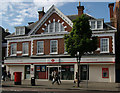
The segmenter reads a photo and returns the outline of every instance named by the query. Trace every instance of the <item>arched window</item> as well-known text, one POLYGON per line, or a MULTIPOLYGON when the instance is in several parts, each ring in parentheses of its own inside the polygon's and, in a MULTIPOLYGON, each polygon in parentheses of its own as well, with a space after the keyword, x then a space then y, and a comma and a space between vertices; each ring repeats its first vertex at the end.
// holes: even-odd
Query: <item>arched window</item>
POLYGON ((54 23, 48 24, 50 25, 49 29, 50 27, 50 32, 53 32, 54 28, 54 23))
POLYGON ((52 22, 54 23, 51 23, 45 28, 44 33, 49 33, 56 32, 60 32, 65 31, 64 27, 61 23, 57 22, 52 22))
POLYGON ((61 23, 55 22, 55 32, 59 32, 59 27, 60 29, 59 24, 61 23))

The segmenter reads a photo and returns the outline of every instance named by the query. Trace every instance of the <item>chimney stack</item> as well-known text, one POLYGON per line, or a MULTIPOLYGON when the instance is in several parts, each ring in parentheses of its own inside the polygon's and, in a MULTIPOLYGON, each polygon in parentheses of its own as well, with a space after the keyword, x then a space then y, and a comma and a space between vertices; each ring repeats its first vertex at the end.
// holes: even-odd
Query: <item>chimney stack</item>
POLYGON ((39 20, 41 20, 41 19, 44 15, 45 14, 44 10, 44 6, 42 9, 42 11, 38 11, 39 15, 39 20))
POLYGON ((78 16, 81 16, 83 14, 84 6, 81 6, 79 1, 79 6, 77 6, 78 12, 78 16))
POLYGON ((8 33, 10 31, 7 29, 4 31, 8 33))
POLYGON ((114 3, 111 3, 107 6, 109 7, 110 15, 110 21, 113 22, 113 11, 114 3))

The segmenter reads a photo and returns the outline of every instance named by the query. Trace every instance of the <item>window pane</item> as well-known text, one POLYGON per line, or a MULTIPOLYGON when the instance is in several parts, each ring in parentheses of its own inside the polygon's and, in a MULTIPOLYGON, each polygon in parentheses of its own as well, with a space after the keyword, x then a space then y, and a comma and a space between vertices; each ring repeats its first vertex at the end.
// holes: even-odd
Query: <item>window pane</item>
POLYGON ((108 38, 104 39, 106 38, 100 40, 100 51, 103 52, 108 52, 109 51, 108 38))
POLYGON ((61 31, 65 31, 64 27, 61 23, 60 25, 61 27, 61 31))
POLYGON ((16 54, 16 44, 11 44, 11 55, 16 54))
POLYGON ((22 53, 24 54, 28 54, 28 43, 23 43, 22 51, 23 49, 22 53))
POLYGON ((47 26, 44 31, 44 33, 48 33, 48 26, 47 26))
POLYGON ((24 28, 22 27, 18 29, 20 29, 20 35, 24 35, 24 28))
POLYGON ((59 24, 61 23, 55 22, 55 32, 59 32, 59 24))
POLYGON ((97 21, 97 28, 101 28, 102 26, 102 21, 97 21))
POLYGON ((20 29, 16 28, 16 35, 19 35, 19 30, 20 29))
POLYGON ((56 52, 57 52, 57 41, 51 41, 51 53, 56 52))
POLYGON ((53 32, 53 23, 51 23, 50 26, 50 32, 53 32))
POLYGON ((95 21, 91 21, 91 29, 95 29, 95 21))
POLYGON ((43 53, 44 48, 43 43, 43 41, 38 41, 37 44, 37 53, 43 53))

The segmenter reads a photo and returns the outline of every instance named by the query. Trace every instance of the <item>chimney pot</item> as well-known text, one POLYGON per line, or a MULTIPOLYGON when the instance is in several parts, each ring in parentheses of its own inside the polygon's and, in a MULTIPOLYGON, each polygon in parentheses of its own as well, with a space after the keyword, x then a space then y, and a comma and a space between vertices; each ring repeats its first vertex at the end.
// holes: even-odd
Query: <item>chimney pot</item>
POLYGON ((42 9, 42 11, 38 11, 39 15, 39 20, 41 20, 41 19, 44 15, 45 14, 44 10, 44 6, 42 9))
POLYGON ((110 15, 110 20, 112 24, 113 22, 113 11, 114 3, 111 3, 107 6, 109 7, 110 15))
POLYGON ((81 16, 83 14, 84 6, 81 6, 81 3, 79 1, 79 6, 77 6, 78 12, 78 16, 81 16))

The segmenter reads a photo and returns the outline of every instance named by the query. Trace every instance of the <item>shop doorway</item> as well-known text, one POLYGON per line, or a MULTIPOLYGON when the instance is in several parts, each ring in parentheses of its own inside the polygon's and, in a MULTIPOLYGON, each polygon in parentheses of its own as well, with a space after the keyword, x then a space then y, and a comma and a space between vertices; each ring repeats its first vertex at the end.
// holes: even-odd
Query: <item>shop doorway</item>
POLYGON ((30 79, 30 65, 25 65, 25 79, 30 79))
POLYGON ((81 80, 89 80, 89 66, 87 65, 81 65, 81 74, 80 72, 81 76, 81 80))
POLYGON ((61 78, 61 66, 47 66, 48 68, 48 80, 52 80, 52 73, 55 69, 56 70, 60 73, 59 74, 61 78))

